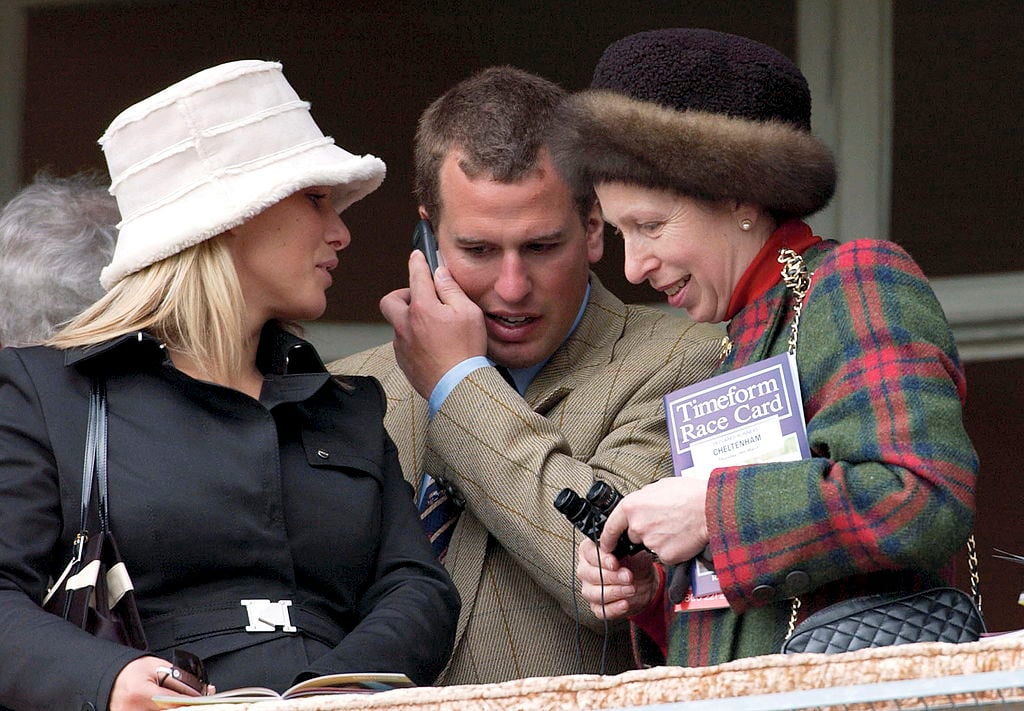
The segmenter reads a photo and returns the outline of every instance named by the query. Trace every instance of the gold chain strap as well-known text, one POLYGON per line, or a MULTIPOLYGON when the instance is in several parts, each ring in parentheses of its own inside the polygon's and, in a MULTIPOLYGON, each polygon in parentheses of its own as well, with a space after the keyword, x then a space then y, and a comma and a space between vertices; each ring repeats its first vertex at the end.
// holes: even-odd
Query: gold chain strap
POLYGON ((789 640, 795 630, 798 613, 801 603, 799 597, 794 597, 792 601, 787 631, 785 641, 789 640))
POLYGON ((783 265, 781 272, 782 279, 787 288, 792 292, 794 299, 793 307, 794 317, 791 326, 791 330, 787 345, 789 355, 795 355, 798 337, 798 331, 803 302, 810 285, 811 275, 808 274, 802 255, 788 248, 784 248, 779 250, 778 262, 783 265))
MULTIPOLYGON (((794 299, 793 311, 794 315, 787 344, 788 354, 795 356, 799 332, 799 326, 804 298, 809 290, 811 275, 808 274, 802 255, 788 248, 784 248, 779 250, 778 261, 782 265, 781 276, 785 285, 793 295, 794 299)), ((793 597, 791 605, 786 641, 792 636, 795 628, 801 601, 799 597, 793 597)))
POLYGON ((719 367, 721 365, 732 351, 733 345, 729 337, 725 335, 721 342, 719 357, 719 367))
POLYGON ((975 538, 973 532, 969 537, 967 543, 967 548, 970 578, 970 583, 971 593, 980 614, 982 611, 982 600, 980 590, 980 579, 975 538))
MULTIPOLYGON (((779 251, 777 261, 784 266, 780 273, 784 283, 794 296, 795 302, 793 307, 794 319, 791 324, 791 330, 787 345, 789 354, 795 355, 799 330, 799 324, 803 301, 809 288, 811 275, 808 274, 802 256, 793 250, 784 248, 779 251)), ((730 355, 733 348, 731 340, 727 336, 722 339, 719 357, 719 365, 730 355)))

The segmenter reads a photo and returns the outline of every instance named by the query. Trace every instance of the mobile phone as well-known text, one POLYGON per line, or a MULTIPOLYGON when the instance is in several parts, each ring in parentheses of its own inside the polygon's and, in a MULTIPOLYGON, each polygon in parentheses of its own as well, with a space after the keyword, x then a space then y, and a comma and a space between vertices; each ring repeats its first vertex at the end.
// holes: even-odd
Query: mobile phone
POLYGON ((414 249, 420 250, 425 256, 430 269, 432 275, 435 272, 439 264, 439 260, 437 248, 437 241, 429 221, 421 219, 418 222, 414 230, 412 244, 414 249))
POLYGON ((193 653, 182 649, 174 649, 173 658, 172 677, 200 693, 200 695, 206 695, 208 691, 208 677, 202 659, 193 653))

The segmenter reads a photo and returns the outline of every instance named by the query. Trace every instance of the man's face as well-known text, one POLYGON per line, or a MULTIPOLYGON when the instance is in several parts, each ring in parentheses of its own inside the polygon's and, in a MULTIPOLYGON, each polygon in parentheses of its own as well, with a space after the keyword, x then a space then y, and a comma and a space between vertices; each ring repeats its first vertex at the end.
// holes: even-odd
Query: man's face
POLYGON ((518 183, 501 183, 484 176, 470 180, 458 165, 459 154, 456 150, 447 155, 440 172, 441 221, 435 227, 441 255, 456 282, 484 313, 488 340, 488 356, 498 363, 513 368, 530 367, 548 358, 562 343, 577 314, 585 296, 590 265, 600 259, 603 251, 603 222, 596 206, 583 226, 568 187, 557 173, 543 150, 536 170, 518 183))

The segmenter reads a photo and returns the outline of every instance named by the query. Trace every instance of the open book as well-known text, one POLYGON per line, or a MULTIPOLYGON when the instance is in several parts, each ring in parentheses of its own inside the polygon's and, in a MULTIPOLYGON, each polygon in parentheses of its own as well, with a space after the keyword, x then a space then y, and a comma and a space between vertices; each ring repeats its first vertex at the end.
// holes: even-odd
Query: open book
POLYGON ((190 697, 157 695, 152 698, 159 708, 213 704, 246 703, 276 699, 289 699, 328 694, 369 693, 416 686, 405 674, 384 672, 344 673, 325 675, 306 680, 294 685, 282 693, 263 687, 245 687, 223 691, 205 696, 190 697))
MULTIPOLYGON (((784 353, 742 367, 674 391, 664 397, 665 410, 674 471, 674 475, 706 474, 719 467, 798 460, 810 456, 799 381, 794 356, 784 353)), ((691 592, 681 604, 676 606, 677 611, 728 607, 728 602, 721 592, 716 575, 695 558, 690 569, 691 592)))

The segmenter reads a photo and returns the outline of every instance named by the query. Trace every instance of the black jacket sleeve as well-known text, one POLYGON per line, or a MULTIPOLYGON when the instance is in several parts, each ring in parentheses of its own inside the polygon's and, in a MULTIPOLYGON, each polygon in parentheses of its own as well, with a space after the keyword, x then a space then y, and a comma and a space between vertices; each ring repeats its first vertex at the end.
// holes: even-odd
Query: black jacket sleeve
MULTIPOLYGON (((56 548, 65 526, 72 536, 79 522, 61 520, 61 485, 51 443, 54 428, 72 430, 62 433, 66 438, 80 434, 69 422, 48 422, 39 403, 35 385, 21 361, 18 348, 0 350, 0 522, 0 674, 0 704, 16 709, 45 709, 49 711, 87 708, 106 709, 113 680, 127 663, 145 653, 95 638, 56 616, 45 612, 39 604, 50 576, 56 548)), ((84 444, 84 427, 79 437, 84 444)))

